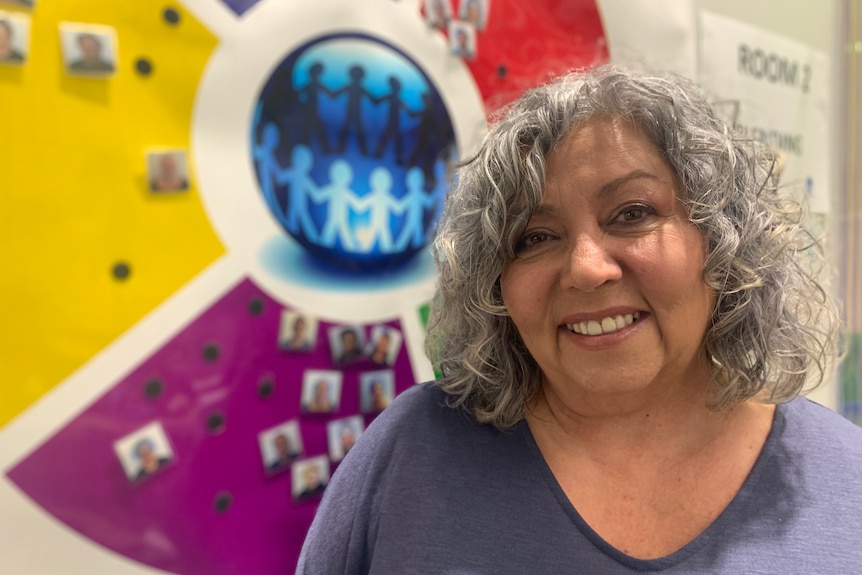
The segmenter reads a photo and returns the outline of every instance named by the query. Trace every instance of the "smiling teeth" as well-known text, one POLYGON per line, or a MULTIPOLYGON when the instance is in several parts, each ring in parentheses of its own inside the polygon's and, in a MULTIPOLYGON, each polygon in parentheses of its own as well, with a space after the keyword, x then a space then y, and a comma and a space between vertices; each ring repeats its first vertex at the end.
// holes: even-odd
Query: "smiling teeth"
POLYGON ((571 324, 565 324, 568 330, 578 334, 595 336, 598 335, 611 333, 619 330, 631 324, 640 317, 640 311, 632 314, 618 315, 614 317, 606 317, 599 321, 592 320, 571 324))

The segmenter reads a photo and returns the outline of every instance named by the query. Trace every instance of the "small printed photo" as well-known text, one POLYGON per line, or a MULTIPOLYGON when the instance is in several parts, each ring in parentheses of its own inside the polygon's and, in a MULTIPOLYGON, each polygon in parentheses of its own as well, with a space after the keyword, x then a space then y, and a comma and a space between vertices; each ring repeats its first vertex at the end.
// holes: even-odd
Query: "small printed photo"
POLYGON ((35 4, 34 0, 0 0, 0 5, 5 5, 19 7, 28 8, 32 8, 35 4))
POLYGON ((477 30, 484 30, 486 26, 490 0, 460 0, 459 9, 459 19, 472 25, 477 30))
POLYGON ((161 471, 174 460, 174 454, 160 421, 155 421, 116 441, 113 445, 116 454, 121 463, 127 477, 132 482, 138 482, 161 471))
POLYGON ((328 422, 327 428, 330 461, 336 462, 340 462, 355 444, 364 430, 364 419, 361 415, 357 415, 346 418, 339 419, 328 422))
POLYGON ((284 310, 281 315, 279 328, 278 345, 279 349, 293 351, 310 351, 314 348, 317 337, 318 322, 315 317, 298 313, 290 310, 284 310))
POLYGON ((341 394, 342 376, 341 371, 321 370, 305 370, 303 377, 303 382, 301 406, 303 411, 310 413, 332 413, 338 409, 341 394))
POLYGON ((451 0, 425 0, 424 5, 425 18, 429 26, 441 30, 447 29, 452 19, 452 13, 451 0))
POLYGON ((150 192, 175 192, 186 191, 189 186, 187 155, 185 150, 167 150, 163 151, 147 151, 147 179, 150 192))
POLYGON ((291 476, 292 482, 292 494, 295 500, 301 500, 310 498, 321 495, 329 481, 330 477, 330 464, 329 459, 326 455, 322 455, 298 461, 293 463, 291 476))
POLYGON ((117 38, 115 29, 111 27, 72 23, 61 23, 60 28, 62 53, 65 69, 69 74, 104 77, 115 73, 117 59, 117 38))
POLYGON ((293 419, 277 426, 270 428, 259 433, 258 437, 264 469, 268 475, 274 474, 289 468, 292 461, 302 455, 304 451, 298 422, 293 419))
POLYGON ((379 365, 389 366, 393 365, 401 346, 402 339, 402 335, 400 331, 394 328, 382 325, 377 325, 371 328, 370 340, 366 350, 366 355, 370 361, 379 365))
POLYGON ((361 373, 359 377, 360 383, 360 408, 363 413, 375 413, 381 411, 387 407, 394 397, 395 386, 394 383, 394 372, 390 369, 361 373))
POLYGON ((7 65, 21 65, 26 62, 28 54, 30 26, 30 18, 25 15, 0 12, 0 64, 7 65))
POLYGON ((358 325, 350 325, 330 328, 328 332, 331 352, 334 364, 346 364, 351 363, 360 359, 364 356, 363 352, 364 344, 364 330, 362 326, 358 325))
POLYGON ((449 25, 450 48, 453 55, 468 59, 474 58, 476 54, 476 31, 474 26, 466 22, 458 21, 454 21, 449 25))

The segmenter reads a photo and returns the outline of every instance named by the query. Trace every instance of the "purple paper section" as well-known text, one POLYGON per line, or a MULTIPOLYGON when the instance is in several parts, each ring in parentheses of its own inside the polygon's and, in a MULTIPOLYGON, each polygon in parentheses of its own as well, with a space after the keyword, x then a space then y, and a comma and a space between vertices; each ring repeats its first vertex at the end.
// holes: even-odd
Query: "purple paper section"
POLYGON ((226 5, 239 15, 241 15, 250 8, 262 0, 222 0, 226 5))
MULTIPOLYGON (((294 571, 301 545, 317 507, 317 501, 296 502, 292 499, 290 470, 267 478, 257 438, 260 432, 296 417, 307 457, 328 454, 326 422, 359 413, 359 374, 381 369, 366 359, 342 368, 333 367, 328 340, 329 323, 320 321, 315 348, 310 353, 286 353, 276 347, 282 307, 248 280, 242 280, 234 289, 8 473, 9 479, 49 513, 87 537, 131 559, 178 574, 193 575, 285 574, 294 571), (155 421, 160 422, 175 454, 172 462, 140 482, 129 480, 114 449, 114 443, 155 421), (344 373, 340 406, 334 414, 309 414, 300 412, 302 377, 305 369, 339 369, 344 373), (217 511, 216 499, 226 492, 231 500, 227 510, 217 511), (259 393, 261 380, 272 380, 271 395, 259 393), (224 424, 211 430, 213 415, 222 415, 224 424), (153 394, 153 380, 161 381, 161 393, 153 394)), ((393 365, 396 393, 415 383, 403 343, 393 365)), ((384 324, 400 329, 398 322, 384 324)))

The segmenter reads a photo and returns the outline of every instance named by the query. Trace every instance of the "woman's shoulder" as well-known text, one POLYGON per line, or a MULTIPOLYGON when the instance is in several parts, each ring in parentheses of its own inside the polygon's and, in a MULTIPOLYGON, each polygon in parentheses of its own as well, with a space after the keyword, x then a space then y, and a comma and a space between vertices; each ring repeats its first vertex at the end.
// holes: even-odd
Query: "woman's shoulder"
POLYGON ((429 381, 415 385, 399 394, 375 420, 366 433, 377 436, 403 440, 433 429, 435 433, 445 433, 448 428, 461 434, 466 428, 477 426, 482 428, 466 410, 451 405, 450 396, 440 388, 438 381, 429 381))
POLYGON ((833 410, 812 400, 805 397, 798 397, 781 406, 780 410, 789 421, 799 424, 802 430, 810 432, 815 429, 833 431, 840 434, 858 438, 862 437, 862 427, 855 424, 833 410))
POLYGON ((479 423, 467 409, 453 405, 453 398, 442 389, 436 380, 414 385, 400 394, 378 415, 361 436, 345 460, 348 466, 358 465, 371 472, 380 464, 390 476, 397 475, 396 469, 409 473, 420 467, 437 465, 441 460, 469 462, 476 461, 477 457, 492 457, 521 437, 517 429, 501 431, 489 424, 479 423))
POLYGON ((778 407, 777 416, 781 419, 782 433, 787 449, 794 452, 803 450, 816 459, 830 460, 837 463, 842 461, 846 464, 851 461, 862 463, 862 428, 856 425, 834 411, 807 398, 800 397, 778 407))
POLYGON ((402 392, 391 403, 390 407, 398 407, 401 409, 423 409, 433 405, 445 405, 445 401, 447 394, 440 388, 438 380, 432 380, 416 384, 402 392))

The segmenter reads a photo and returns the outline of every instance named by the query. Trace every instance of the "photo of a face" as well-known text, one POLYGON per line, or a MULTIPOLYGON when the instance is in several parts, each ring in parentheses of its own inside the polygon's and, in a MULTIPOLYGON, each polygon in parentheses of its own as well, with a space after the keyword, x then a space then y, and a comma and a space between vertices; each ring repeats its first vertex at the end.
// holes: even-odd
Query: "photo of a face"
POLYGON ((452 18, 452 10, 450 0, 426 0, 424 6, 425 17, 427 22, 431 27, 442 30, 447 28, 452 18))
POLYGON ((483 30, 486 25, 490 0, 461 0, 459 6, 459 19, 471 25, 477 30, 483 30))
POLYGON ((361 325, 354 325, 350 326, 334 327, 329 330, 330 346, 334 363, 339 365, 348 364, 357 361, 363 357, 364 340, 364 331, 361 325))
POLYGON ((29 17, 22 15, 15 15, 0 12, 0 65, 21 65, 25 63, 27 58, 29 39, 30 22, 29 17))
POLYGON ((364 430, 364 420, 362 416, 356 416, 335 420, 328 422, 327 427, 328 442, 330 458, 333 462, 340 462, 353 447, 364 430))
POLYGON ((323 493, 330 478, 329 458, 325 455, 294 462, 291 469, 292 493, 295 500, 304 500, 319 497, 323 493))
POLYGON ((291 351, 310 351, 314 348, 317 337, 318 322, 316 318, 307 315, 303 315, 291 310, 284 310, 281 316, 279 328, 278 345, 279 349, 291 351))
POLYGON ((297 420, 292 420, 263 431, 259 434, 258 438, 264 469, 267 475, 272 475, 283 471, 289 468, 292 461, 302 455, 304 450, 297 420))
POLYGON ((127 477, 132 482, 139 482, 158 473, 169 465, 174 459, 174 454, 163 428, 159 422, 153 422, 120 439, 114 443, 113 447, 127 477))
POLYGON ((0 0, 0 5, 6 5, 18 7, 30 8, 34 6, 35 2, 34 0, 0 0))
POLYGON ((467 22, 453 21, 450 25, 449 29, 450 39, 450 49, 453 55, 467 59, 471 59, 475 57, 475 38, 476 34, 475 27, 467 22))
POLYGON ((155 192, 179 192, 187 190, 189 186, 188 169, 186 158, 186 152, 182 150, 150 152, 147 155, 147 178, 150 191, 155 192))
POLYGON ((381 411, 387 407, 394 397, 394 372, 391 370, 379 370, 360 374, 360 405, 362 413, 376 413, 381 411))
POLYGON ((378 365, 391 366, 394 362, 401 347, 402 337, 401 333, 396 329, 387 326, 377 325, 372 328, 369 344, 366 349, 366 355, 370 361, 378 365))
POLYGON ((116 32, 110 27, 81 24, 61 23, 60 28, 63 59, 66 70, 69 74, 98 77, 112 75, 116 68, 117 51, 116 32))
POLYGON ((340 371, 318 370, 306 370, 303 376, 302 409, 308 413, 331 413, 337 410, 340 402, 342 375, 340 371))

